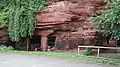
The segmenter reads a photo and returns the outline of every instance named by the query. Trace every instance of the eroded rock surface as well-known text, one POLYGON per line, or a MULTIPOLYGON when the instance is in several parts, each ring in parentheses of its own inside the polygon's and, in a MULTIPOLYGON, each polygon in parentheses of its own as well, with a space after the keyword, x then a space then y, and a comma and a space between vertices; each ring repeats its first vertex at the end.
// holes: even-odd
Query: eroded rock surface
POLYGON ((107 2, 104 0, 51 0, 49 1, 49 5, 48 7, 44 9, 42 13, 37 15, 36 17, 37 23, 37 27, 35 28, 39 31, 42 30, 46 30, 51 29, 55 31, 56 39, 56 46, 60 47, 61 45, 62 47, 59 49, 64 49, 63 46, 66 47, 64 48, 71 48, 69 47, 73 48, 78 46, 79 45, 87 45, 100 43, 98 41, 100 34, 96 32, 98 31, 95 26, 94 26, 90 24, 90 20, 94 18, 97 15, 102 13, 106 6, 107 2), (67 44, 67 47, 66 46, 67 44))

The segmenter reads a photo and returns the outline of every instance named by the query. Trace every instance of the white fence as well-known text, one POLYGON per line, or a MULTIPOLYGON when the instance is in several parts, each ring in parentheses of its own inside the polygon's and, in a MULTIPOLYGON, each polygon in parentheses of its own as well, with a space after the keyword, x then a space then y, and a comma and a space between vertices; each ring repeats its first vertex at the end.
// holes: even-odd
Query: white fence
POLYGON ((115 49, 120 50, 120 47, 106 47, 96 46, 78 46, 78 56, 80 53, 80 49, 81 47, 84 48, 97 48, 97 57, 101 56, 100 55, 100 49, 115 49))

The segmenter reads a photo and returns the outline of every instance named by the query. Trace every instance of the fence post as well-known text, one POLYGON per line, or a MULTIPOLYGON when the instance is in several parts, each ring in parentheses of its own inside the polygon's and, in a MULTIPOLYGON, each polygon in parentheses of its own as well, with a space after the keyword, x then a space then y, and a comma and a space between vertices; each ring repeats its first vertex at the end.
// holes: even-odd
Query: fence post
POLYGON ((80 50, 78 45, 78 56, 80 51, 80 50))
POLYGON ((98 58, 100 54, 100 48, 98 48, 97 55, 98 58))

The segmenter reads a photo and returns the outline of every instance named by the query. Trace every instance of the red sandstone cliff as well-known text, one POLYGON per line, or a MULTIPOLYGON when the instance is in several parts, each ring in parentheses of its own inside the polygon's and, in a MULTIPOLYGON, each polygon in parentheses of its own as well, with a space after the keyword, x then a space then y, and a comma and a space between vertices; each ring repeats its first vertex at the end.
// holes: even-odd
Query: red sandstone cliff
POLYGON ((89 45, 93 44, 95 45, 99 43, 99 44, 103 44, 101 43, 100 43, 99 39, 98 39, 100 35, 100 34, 97 33, 98 31, 95 26, 94 26, 90 24, 90 20, 97 15, 102 13, 105 8, 105 7, 107 3, 105 0, 51 0, 49 1, 49 5, 48 7, 44 9, 42 13, 37 15, 36 18, 37 24, 36 31, 38 32, 42 30, 53 30, 55 35, 56 35, 56 47, 60 49, 69 48, 73 48, 78 46, 79 45, 89 45))
POLYGON ((39 31, 40 30, 48 30, 50 29, 55 31, 57 39, 56 37, 56 47, 57 45, 60 49, 60 47, 64 49, 65 48, 72 48, 77 47, 78 43, 80 45, 88 45, 93 44, 93 41, 95 45, 97 41, 96 40, 97 36, 96 31, 97 33, 97 29, 89 23, 92 18, 98 14, 100 14, 105 8, 106 4, 105 0, 51 0, 50 3, 50 5, 45 9, 44 9, 43 13, 36 16, 37 21, 37 25, 36 29, 39 31))

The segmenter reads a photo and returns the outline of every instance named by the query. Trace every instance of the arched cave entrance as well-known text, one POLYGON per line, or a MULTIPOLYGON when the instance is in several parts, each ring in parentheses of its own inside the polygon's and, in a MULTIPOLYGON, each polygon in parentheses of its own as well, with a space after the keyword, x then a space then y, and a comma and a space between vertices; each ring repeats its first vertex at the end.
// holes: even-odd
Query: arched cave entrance
POLYGON ((50 49, 54 47, 55 45, 56 36, 48 36, 47 45, 48 45, 48 49, 50 49))

